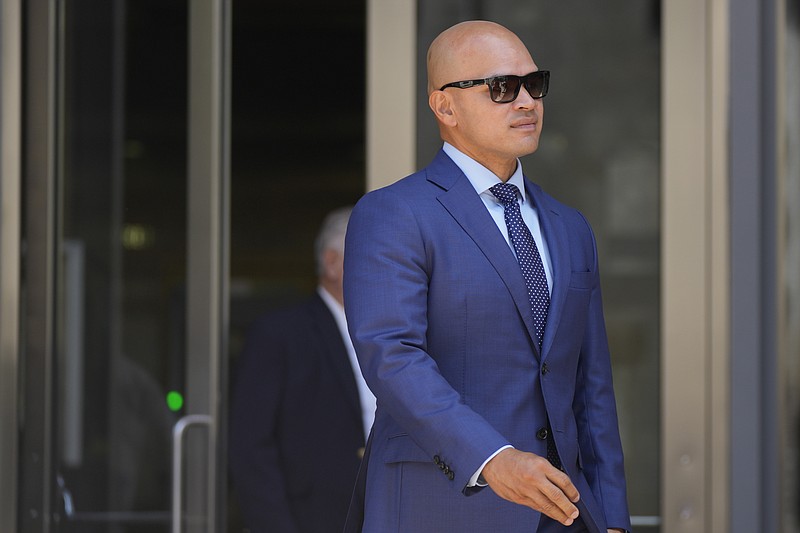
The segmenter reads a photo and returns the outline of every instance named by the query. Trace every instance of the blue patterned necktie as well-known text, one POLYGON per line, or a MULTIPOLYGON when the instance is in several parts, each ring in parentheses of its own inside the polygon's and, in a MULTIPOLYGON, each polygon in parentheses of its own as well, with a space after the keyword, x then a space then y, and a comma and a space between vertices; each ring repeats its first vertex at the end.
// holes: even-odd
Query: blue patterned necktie
MULTIPOLYGON (((504 216, 510 239, 515 251, 527 288, 528 295, 534 321, 534 327, 540 351, 546 325, 550 302, 549 291, 542 261, 532 234, 522 218, 520 208, 517 197, 518 189, 514 184, 502 183, 493 186, 489 189, 498 200, 504 205, 504 216)), ((554 440, 549 422, 545 435, 547 443, 547 458, 555 468, 563 469, 554 440)))
POLYGON ((489 189, 498 200, 503 204, 505 221, 510 239, 515 251, 525 281, 534 322, 534 327, 539 347, 541 350, 550 302, 549 290, 542 261, 537 246, 529 229, 522 219, 520 208, 517 198, 518 189, 514 184, 501 183, 493 186, 489 189))

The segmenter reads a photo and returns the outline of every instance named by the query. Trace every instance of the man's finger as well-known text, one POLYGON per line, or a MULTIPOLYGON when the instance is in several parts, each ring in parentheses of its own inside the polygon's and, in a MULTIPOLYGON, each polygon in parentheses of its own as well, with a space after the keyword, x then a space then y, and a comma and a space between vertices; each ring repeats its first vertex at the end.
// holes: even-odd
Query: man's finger
POLYGON ((571 502, 558 486, 552 485, 543 495, 546 501, 545 508, 541 511, 555 520, 557 520, 565 525, 570 525, 579 515, 579 511, 575 505, 571 502))
POLYGON ((541 500, 532 500, 528 506, 538 511, 544 515, 565 525, 570 525, 574 520, 556 505, 551 501, 547 500, 543 495, 541 500))
POLYGON ((564 472, 554 469, 555 473, 547 476, 551 482, 555 484, 568 499, 573 503, 579 501, 580 497, 579 492, 570 479, 564 472))

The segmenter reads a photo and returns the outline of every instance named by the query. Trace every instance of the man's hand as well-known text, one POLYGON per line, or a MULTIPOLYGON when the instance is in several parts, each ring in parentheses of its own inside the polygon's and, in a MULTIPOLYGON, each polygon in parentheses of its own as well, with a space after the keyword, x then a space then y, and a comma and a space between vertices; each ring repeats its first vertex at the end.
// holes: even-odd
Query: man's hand
POLYGON ((573 503, 578 501, 580 496, 576 488, 566 474, 552 466, 547 459, 532 453, 524 452, 508 447, 490 460, 485 466, 482 472, 483 477, 497 495, 512 502, 530 507, 567 526, 571 525, 578 516, 580 512, 573 503))

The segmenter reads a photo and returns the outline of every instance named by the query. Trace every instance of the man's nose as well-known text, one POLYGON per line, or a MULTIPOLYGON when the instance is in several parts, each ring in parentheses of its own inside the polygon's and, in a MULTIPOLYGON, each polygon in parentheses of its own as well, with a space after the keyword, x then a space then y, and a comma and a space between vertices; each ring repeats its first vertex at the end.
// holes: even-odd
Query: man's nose
POLYGON ((515 107, 519 109, 531 109, 537 105, 537 99, 534 99, 528 91, 527 87, 521 87, 518 95, 514 102, 515 107))

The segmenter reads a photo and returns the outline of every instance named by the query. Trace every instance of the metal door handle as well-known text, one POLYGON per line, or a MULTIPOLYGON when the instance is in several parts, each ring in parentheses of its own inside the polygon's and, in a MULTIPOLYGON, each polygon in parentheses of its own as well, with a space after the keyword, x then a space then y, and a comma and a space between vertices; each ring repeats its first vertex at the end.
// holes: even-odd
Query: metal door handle
POLYGON ((186 429, 192 425, 207 425, 210 433, 213 426, 213 420, 211 416, 207 415, 188 415, 177 421, 173 428, 173 454, 172 477, 172 533, 181 533, 182 495, 182 475, 183 453, 183 437, 186 429))

